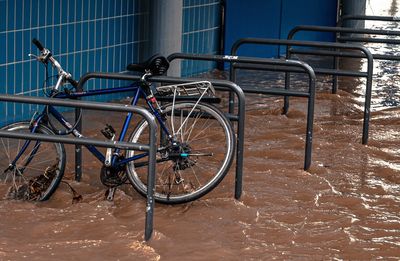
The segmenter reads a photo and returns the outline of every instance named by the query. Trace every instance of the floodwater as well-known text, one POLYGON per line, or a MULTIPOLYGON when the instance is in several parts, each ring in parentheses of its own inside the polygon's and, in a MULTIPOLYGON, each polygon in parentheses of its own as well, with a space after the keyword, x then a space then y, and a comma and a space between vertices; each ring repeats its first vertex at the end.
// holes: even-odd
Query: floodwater
MULTIPOLYGON (((83 201, 74 205, 68 187, 62 184, 52 199, 43 203, 33 203, 5 200, 0 200, 0 260, 259 260, 283 259, 296 260, 400 260, 400 118, 398 76, 397 64, 389 65, 384 62, 375 64, 375 77, 369 145, 361 145, 363 87, 364 81, 348 78, 340 81, 340 91, 335 95, 329 93, 328 77, 319 80, 315 115, 312 168, 308 171, 302 171, 304 152, 306 100, 301 98, 291 99, 291 107, 288 116, 280 115, 282 98, 247 95, 243 194, 240 200, 233 199, 234 172, 233 168, 222 183, 205 197, 190 204, 171 206, 155 204, 155 230, 152 241, 143 243, 145 199, 128 188, 117 191, 114 202, 104 201, 104 189, 99 180, 99 165, 92 156, 85 154, 83 182, 72 182, 73 172, 72 147, 68 146, 69 164, 65 178, 83 197, 83 201)), ((87 133, 93 137, 102 138, 99 130, 107 122, 118 128, 118 119, 111 120, 111 114, 87 113, 84 123, 87 133)), ((240 80, 245 84, 260 82, 267 84, 271 77, 252 72, 240 74, 240 80)), ((374 1, 388 4, 386 9, 378 10, 374 14, 388 14, 391 1, 374 1)), ((281 78, 276 78, 273 83, 282 83, 281 78)))

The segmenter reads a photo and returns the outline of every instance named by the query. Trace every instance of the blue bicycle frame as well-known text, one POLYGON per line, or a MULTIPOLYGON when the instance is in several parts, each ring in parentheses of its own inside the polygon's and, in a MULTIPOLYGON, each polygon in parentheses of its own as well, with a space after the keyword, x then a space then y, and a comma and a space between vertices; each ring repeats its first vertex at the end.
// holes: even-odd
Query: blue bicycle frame
MULTIPOLYGON (((53 97, 63 99, 68 98, 73 99, 90 96, 124 92, 133 92, 134 96, 131 101, 131 105, 136 105, 140 97, 144 98, 151 111, 158 121, 161 128, 169 139, 173 139, 158 110, 153 105, 154 100, 150 101, 142 87, 142 83, 136 83, 128 86, 113 88, 109 88, 98 90, 92 90, 80 92, 68 93, 59 93, 53 97)), ((35 132, 37 127, 43 121, 45 114, 50 114, 54 116, 54 118, 68 130, 71 130, 72 124, 67 121, 63 115, 52 106, 49 106, 43 110, 41 114, 37 116, 33 122, 33 126, 31 132, 35 132)), ((139 154, 128 158, 118 159, 117 155, 118 155, 121 149, 115 149, 114 153, 112 153, 111 167, 119 167, 124 165, 127 163, 147 156, 148 153, 139 154)), ((126 137, 127 131, 132 118, 132 113, 128 113, 123 124, 122 130, 119 135, 118 141, 123 141, 126 137)), ((89 145, 85 147, 100 161, 104 163, 106 157, 94 145, 89 145)), ((71 133, 77 137, 84 137, 81 133, 75 129, 71 133)), ((19 157, 17 155, 15 161, 17 161, 19 157)), ((27 147, 28 143, 23 147, 27 147)), ((20 153, 22 155, 23 148, 20 153)))

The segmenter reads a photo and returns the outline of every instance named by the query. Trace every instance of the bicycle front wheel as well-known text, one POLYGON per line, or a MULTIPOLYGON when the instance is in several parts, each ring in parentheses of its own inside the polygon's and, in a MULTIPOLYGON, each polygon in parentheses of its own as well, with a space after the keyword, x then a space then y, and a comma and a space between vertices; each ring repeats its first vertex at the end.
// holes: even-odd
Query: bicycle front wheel
MULTIPOLYGON (((25 200, 32 201, 41 201, 49 199, 58 186, 63 176, 65 167, 65 150, 63 144, 37 141, 28 141, 21 139, 0 138, 0 192, 2 196, 7 199, 25 200)), ((19 122, 3 127, 2 130, 11 131, 19 133, 31 133, 29 122, 19 122)), ((52 131, 45 126, 39 126, 34 133, 55 135, 52 131)))
MULTIPOLYGON (((170 133, 174 138, 174 144, 163 131, 158 138, 157 167, 155 197, 156 202, 170 204, 184 203, 195 200, 205 195, 217 186, 227 173, 232 162, 234 151, 234 134, 230 123, 218 109, 208 104, 189 102, 182 102, 165 106, 162 117, 166 120, 165 124, 170 133)), ((130 181, 135 189, 142 195, 146 195, 147 187, 147 157, 127 164, 127 173, 130 181)), ((146 121, 141 121, 131 136, 129 142, 148 143, 148 125, 146 121)), ((127 151, 127 158, 135 156, 135 151, 127 151)))

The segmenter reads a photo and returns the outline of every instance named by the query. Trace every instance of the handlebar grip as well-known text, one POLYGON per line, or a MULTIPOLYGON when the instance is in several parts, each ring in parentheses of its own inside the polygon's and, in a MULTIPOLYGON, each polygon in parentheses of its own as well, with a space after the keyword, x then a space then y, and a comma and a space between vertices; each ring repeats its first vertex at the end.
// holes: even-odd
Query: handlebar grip
POLYGON ((35 46, 36 45, 37 48, 41 51, 45 50, 44 49, 44 48, 40 41, 35 38, 33 38, 32 42, 35 46))

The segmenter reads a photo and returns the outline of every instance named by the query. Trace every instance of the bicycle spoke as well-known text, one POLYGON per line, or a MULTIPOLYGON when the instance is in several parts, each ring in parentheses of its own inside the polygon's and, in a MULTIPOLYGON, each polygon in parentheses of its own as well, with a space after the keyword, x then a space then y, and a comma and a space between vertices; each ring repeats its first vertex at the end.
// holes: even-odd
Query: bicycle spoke
MULTIPOLYGON (((25 156, 26 157, 22 160, 21 161, 21 162, 25 162, 27 158, 31 156, 31 154, 35 148, 33 148, 29 154, 25 156)), ((47 149, 38 153, 36 153, 32 156, 37 156, 43 154, 43 153, 48 151, 50 149, 47 149)), ((35 161, 35 164, 38 165, 40 163, 45 162, 52 161, 52 159, 48 160, 47 160, 39 162, 35 161)))
MULTIPOLYGON (((202 112, 202 114, 198 113, 198 117, 195 118, 193 124, 191 125, 189 133, 187 137, 187 142, 191 141, 190 140, 190 137, 194 128, 194 127, 197 123, 199 119, 200 119, 203 114, 202 112)), ((204 124, 203 125, 204 127, 204 124)))
MULTIPOLYGON (((173 133, 176 143, 173 144, 163 143, 162 152, 160 147, 159 149, 164 157, 169 157, 165 163, 157 162, 157 173, 155 199, 164 203, 181 203, 190 201, 200 197, 212 189, 219 183, 226 173, 233 155, 232 150, 232 131, 229 126, 227 120, 223 118, 223 114, 215 110, 212 106, 198 102, 178 102, 173 99, 171 105, 165 107, 164 112, 167 117, 165 125, 173 133)), ((142 194, 145 195, 147 190, 146 181, 147 180, 143 172, 148 169, 140 168, 133 163, 128 165, 127 171, 133 186, 142 194)), ((148 125, 144 128, 136 128, 139 130, 132 134, 131 142, 138 142, 141 137, 147 137, 148 133, 148 125)))
POLYGON ((207 120, 205 120, 201 128, 198 128, 202 130, 201 131, 197 133, 196 134, 193 138, 192 140, 197 138, 198 136, 202 134, 206 131, 209 131, 210 127, 213 123, 214 122, 210 122, 210 124, 209 125, 205 125, 209 122, 208 118, 207 120))
POLYGON ((193 167, 191 166, 190 165, 191 171, 192 169, 193 174, 199 185, 200 186, 202 186, 200 180, 199 180, 195 171, 193 167))
POLYGON ((11 158, 9 153, 10 151, 9 152, 9 147, 8 145, 8 150, 6 147, 4 143, 4 139, 0 139, 2 140, 2 142, 4 149, 6 155, 8 159, 8 162, 11 162, 11 158))
POLYGON ((32 152, 39 147, 40 143, 35 143, 35 145, 31 150, 25 157, 25 158, 21 160, 21 162, 25 162, 26 159, 31 156, 32 152))
MULTIPOLYGON (((7 141, 3 138, 0 143, 0 149, 4 149, 3 155, 3 159, 0 163, 2 173, 8 166, 5 158, 11 162, 16 161, 15 165, 7 171, 1 175, 1 183, 8 187, 7 194, 0 195, 10 199, 21 200, 38 201, 48 199, 54 191, 62 177, 64 163, 63 148, 61 144, 40 142, 36 141, 27 141, 23 139, 7 139, 7 141), (50 165, 57 167, 58 172, 49 172, 45 175, 47 170, 50 165), (19 158, 14 158, 19 154, 19 158)), ((23 134, 30 133, 29 123, 27 122, 13 124, 5 127, 3 129, 23 134)), ((50 130, 45 127, 37 127, 37 133, 48 134, 53 134, 50 130)))

